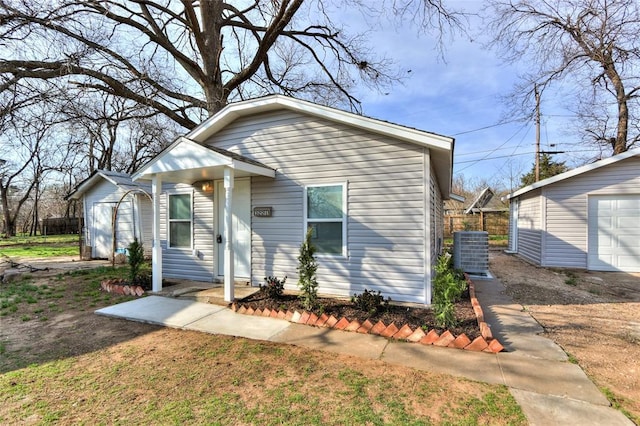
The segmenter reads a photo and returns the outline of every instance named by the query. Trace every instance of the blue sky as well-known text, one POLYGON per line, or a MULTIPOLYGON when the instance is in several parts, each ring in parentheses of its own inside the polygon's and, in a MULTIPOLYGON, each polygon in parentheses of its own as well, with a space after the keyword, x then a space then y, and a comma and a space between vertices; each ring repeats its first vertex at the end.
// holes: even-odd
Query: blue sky
MULTIPOLYGON (((446 44, 444 61, 438 57, 434 39, 428 35, 419 35, 414 27, 392 28, 371 33, 370 43, 381 53, 389 56, 407 74, 404 84, 393 87, 386 95, 362 89, 359 94, 365 115, 456 138, 454 156, 454 174, 463 174, 466 181, 484 180, 495 186, 502 185, 508 189, 514 185, 518 186, 520 175, 529 171, 534 161, 535 143, 535 122, 520 121, 515 117, 505 118, 506 107, 499 98, 512 90, 519 72, 517 66, 504 64, 495 52, 483 48, 483 28, 479 19, 471 19, 470 34, 478 39, 474 42, 463 36, 457 36, 446 44), (505 120, 512 122, 502 125, 496 125, 505 120)), ((541 149, 554 150, 571 149, 571 143, 578 142, 577 137, 569 132, 565 116, 571 114, 561 106, 562 98, 558 93, 545 92, 542 102, 541 149)), ((556 160, 565 161, 570 168, 581 164, 573 154, 557 155, 556 160)), ((359 25, 352 20, 352 30, 356 30, 359 25)))

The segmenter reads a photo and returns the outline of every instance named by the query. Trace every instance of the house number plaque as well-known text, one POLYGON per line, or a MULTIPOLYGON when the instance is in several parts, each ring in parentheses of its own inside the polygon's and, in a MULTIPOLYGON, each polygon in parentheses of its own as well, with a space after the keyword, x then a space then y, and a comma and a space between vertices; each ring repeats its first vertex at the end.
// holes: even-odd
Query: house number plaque
POLYGON ((272 207, 254 207, 253 211, 253 215, 256 217, 272 217, 272 207))

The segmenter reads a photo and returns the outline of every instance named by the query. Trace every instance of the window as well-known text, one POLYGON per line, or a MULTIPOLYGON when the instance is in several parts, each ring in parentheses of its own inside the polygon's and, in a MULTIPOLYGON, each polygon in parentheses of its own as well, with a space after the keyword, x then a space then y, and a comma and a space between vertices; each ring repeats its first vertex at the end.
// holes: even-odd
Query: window
POLYGON ((174 195, 169 195, 169 247, 174 248, 191 248, 192 232, 191 194, 176 194, 174 195))
POLYGON ((312 228, 312 241, 316 248, 319 254, 346 255, 346 246, 345 242, 346 236, 346 184, 332 185, 316 185, 305 187, 305 229, 312 228))

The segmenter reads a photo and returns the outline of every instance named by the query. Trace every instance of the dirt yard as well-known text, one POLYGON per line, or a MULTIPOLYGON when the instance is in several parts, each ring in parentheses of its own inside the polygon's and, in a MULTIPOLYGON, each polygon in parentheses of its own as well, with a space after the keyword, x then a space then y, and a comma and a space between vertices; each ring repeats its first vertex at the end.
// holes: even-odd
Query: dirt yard
POLYGON ((114 273, 104 269, 67 274, 50 271, 31 273, 23 279, 0 284, 0 420, 0 424, 206 424, 442 424, 525 424, 525 417, 506 388, 428 372, 388 365, 380 361, 310 351, 299 347, 177 330, 99 316, 93 313, 95 309, 125 301, 129 298, 99 291, 99 280, 114 273))
MULTIPOLYGON (((527 309, 545 328, 547 336, 562 346, 619 408, 626 412, 638 423, 640 419, 640 274, 601 273, 572 270, 554 270, 537 267, 493 249, 490 256, 491 270, 506 286, 506 291, 527 309)), ((70 358, 83 362, 108 363, 139 347, 184 348, 186 344, 204 339, 212 345, 215 339, 144 324, 100 317, 92 313, 96 309, 126 300, 123 296, 101 293, 98 289, 98 276, 69 276, 46 272, 33 272, 34 287, 31 292, 17 294, 24 302, 2 308, 0 335, 0 373, 12 372, 29 365, 70 358)), ((344 367, 364 372, 390 369, 381 363, 340 356, 344 367)), ((455 381, 457 397, 443 399, 453 403, 461 394, 479 392, 472 383, 455 381)), ((408 369, 393 368, 399 387, 404 379, 413 380, 416 373, 408 369)), ((195 355, 186 361, 185 368, 199 363, 195 355)), ((120 385, 132 378, 120 374, 117 379, 120 385)), ((153 354, 144 353, 145 361, 149 362, 153 354)), ((81 410, 68 408, 82 418, 81 410)), ((49 398, 50 393, 47 389, 40 398, 49 398)), ((158 351, 158 356, 166 357, 167 353, 158 351)), ((302 349, 295 349, 296 354, 302 356, 302 349)), ((318 356, 317 362, 326 363, 318 356)))
POLYGON ((637 423, 640 423, 640 273, 596 272, 568 269, 547 269, 534 266, 514 256, 505 254, 500 250, 492 250, 490 254, 490 270, 506 287, 507 293, 524 306, 544 328, 547 336, 559 344, 586 372, 604 393, 637 423))

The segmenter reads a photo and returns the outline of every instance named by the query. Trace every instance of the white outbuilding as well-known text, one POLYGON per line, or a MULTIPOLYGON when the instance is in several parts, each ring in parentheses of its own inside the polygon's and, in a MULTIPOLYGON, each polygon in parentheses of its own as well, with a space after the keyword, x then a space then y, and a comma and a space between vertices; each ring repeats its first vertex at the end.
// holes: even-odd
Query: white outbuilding
POLYGON ((525 187, 507 196, 510 202, 510 219, 509 250, 536 264, 547 267, 562 267, 604 271, 640 272, 640 149, 635 149, 555 176, 525 187))
POLYGON ((120 253, 124 252, 129 244, 136 238, 142 243, 146 254, 151 255, 152 221, 152 202, 150 196, 150 185, 146 182, 133 182, 129 174, 103 170, 96 170, 88 178, 81 182, 67 198, 71 199, 82 200, 84 219, 83 234, 85 245, 90 252, 91 258, 100 259, 110 259, 113 252, 120 253), (114 215, 117 207, 115 230, 113 225, 114 215), (115 245, 112 243, 115 234, 115 245))

